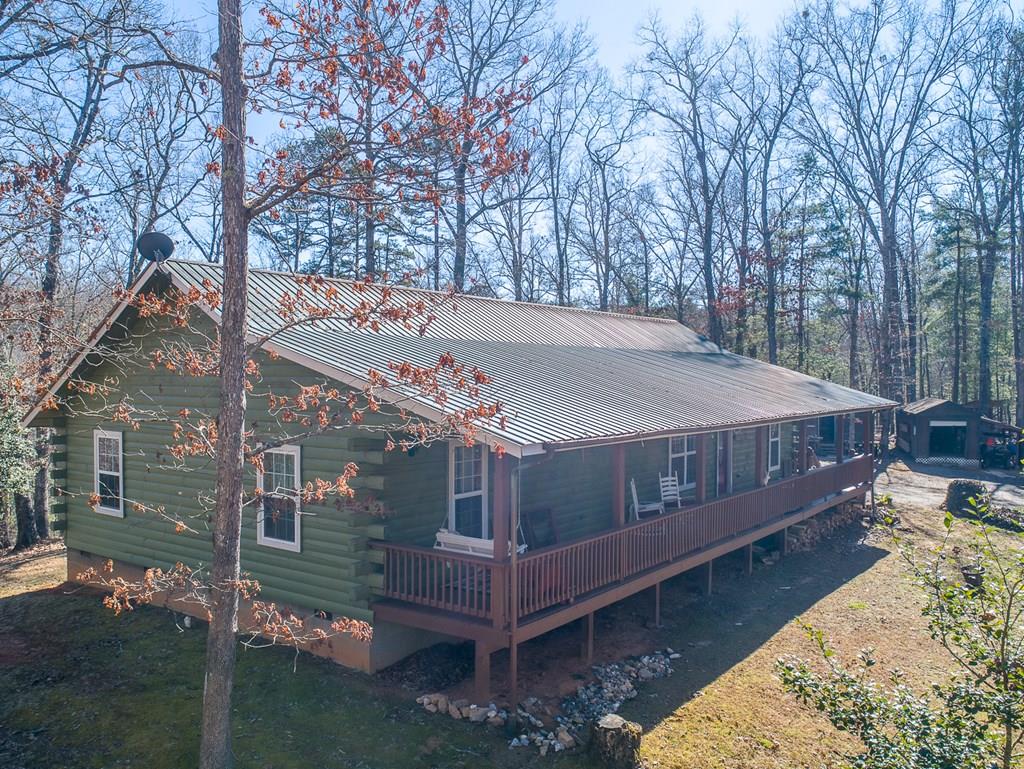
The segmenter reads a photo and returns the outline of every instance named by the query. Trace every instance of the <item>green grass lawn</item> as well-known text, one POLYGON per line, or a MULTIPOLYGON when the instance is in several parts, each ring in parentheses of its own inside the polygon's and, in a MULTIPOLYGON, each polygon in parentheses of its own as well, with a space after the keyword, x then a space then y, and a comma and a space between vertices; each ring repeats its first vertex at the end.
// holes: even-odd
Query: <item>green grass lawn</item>
MULTIPOLYGON (((672 677, 647 683, 620 713, 644 726, 643 756, 650 769, 788 769, 836 766, 855 743, 783 693, 774 673, 774 660, 785 654, 813 655, 810 644, 793 620, 801 618, 826 631, 844 657, 870 645, 882 668, 901 667, 917 685, 944 677, 950 662, 928 636, 920 615, 920 598, 888 540, 854 525, 809 552, 797 553, 746 577, 739 557, 717 562, 714 596, 701 596, 698 579, 685 575, 664 584, 662 629, 645 626, 650 596, 638 596, 598 614, 597 661, 615 660, 632 651, 671 646, 681 653, 672 677)), ((62 585, 63 556, 51 550, 36 557, 0 557, 0 768, 69 767, 174 769, 196 765, 205 631, 202 623, 189 630, 178 629, 173 613, 148 607, 118 618, 102 607, 98 594, 62 585)), ((541 759, 533 749, 509 749, 504 732, 427 713, 413 702, 417 693, 303 653, 298 659, 286 648, 239 650, 234 720, 238 768, 332 767, 394 769, 409 767, 590 767, 582 750, 541 759)), ((524 690, 569 678, 578 641, 569 629, 523 645, 524 690)), ((926 545, 941 535, 941 512, 909 509, 900 512, 914 539, 926 545)))
MULTIPOLYGON (((118 618, 102 607, 95 592, 68 593, 66 586, 0 597, 0 767, 145 767, 149 769, 175 769, 196 765, 205 631, 202 627, 180 631, 171 612, 149 607, 118 618)), ((348 672, 333 663, 303 654, 293 671, 294 654, 283 648, 240 650, 236 677, 235 746, 238 767, 474 767, 522 762, 536 755, 510 751, 503 733, 424 713, 408 692, 391 691, 366 675, 348 672)), ((559 766, 574 765, 563 758, 559 766)))

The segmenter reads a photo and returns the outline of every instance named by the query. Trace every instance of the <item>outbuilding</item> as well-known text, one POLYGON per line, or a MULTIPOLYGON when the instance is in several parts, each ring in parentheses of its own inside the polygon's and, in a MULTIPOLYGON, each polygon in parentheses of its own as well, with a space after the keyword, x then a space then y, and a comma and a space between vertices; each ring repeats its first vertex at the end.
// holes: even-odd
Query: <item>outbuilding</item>
POLYGON ((907 404, 897 411, 897 447, 921 463, 966 466, 978 466, 979 456, 982 414, 978 409, 955 403, 943 398, 929 397, 907 404))

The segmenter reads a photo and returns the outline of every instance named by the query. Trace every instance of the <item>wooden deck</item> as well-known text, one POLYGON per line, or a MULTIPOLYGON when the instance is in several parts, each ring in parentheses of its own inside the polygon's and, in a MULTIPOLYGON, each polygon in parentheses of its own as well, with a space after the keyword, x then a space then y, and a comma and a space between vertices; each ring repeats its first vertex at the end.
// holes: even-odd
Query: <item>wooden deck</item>
POLYGON ((864 496, 872 481, 872 456, 861 455, 742 493, 687 507, 580 540, 534 551, 506 561, 384 542, 373 543, 385 555, 382 597, 374 606, 378 618, 480 641, 497 648, 516 644, 571 621, 713 559, 766 537, 842 502, 864 496))

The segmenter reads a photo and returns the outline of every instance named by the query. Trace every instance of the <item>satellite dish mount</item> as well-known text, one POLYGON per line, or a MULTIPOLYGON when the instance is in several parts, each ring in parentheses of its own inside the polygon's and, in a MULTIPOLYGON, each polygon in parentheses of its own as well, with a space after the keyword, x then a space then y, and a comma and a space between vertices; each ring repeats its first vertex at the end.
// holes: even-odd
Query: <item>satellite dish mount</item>
POLYGON ((141 234, 136 241, 136 249, 143 258, 150 261, 160 262, 170 257, 173 253, 175 246, 170 237, 163 233, 154 231, 150 231, 141 234))

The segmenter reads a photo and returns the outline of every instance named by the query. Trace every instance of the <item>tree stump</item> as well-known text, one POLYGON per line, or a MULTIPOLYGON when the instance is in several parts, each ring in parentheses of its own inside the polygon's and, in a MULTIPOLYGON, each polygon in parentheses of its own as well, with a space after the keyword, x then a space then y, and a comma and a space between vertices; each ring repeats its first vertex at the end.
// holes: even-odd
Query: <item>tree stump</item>
POLYGON ((642 727, 615 714, 606 714, 593 726, 592 750, 602 766, 608 769, 636 769, 640 764, 640 756, 639 752, 642 732, 642 727))

